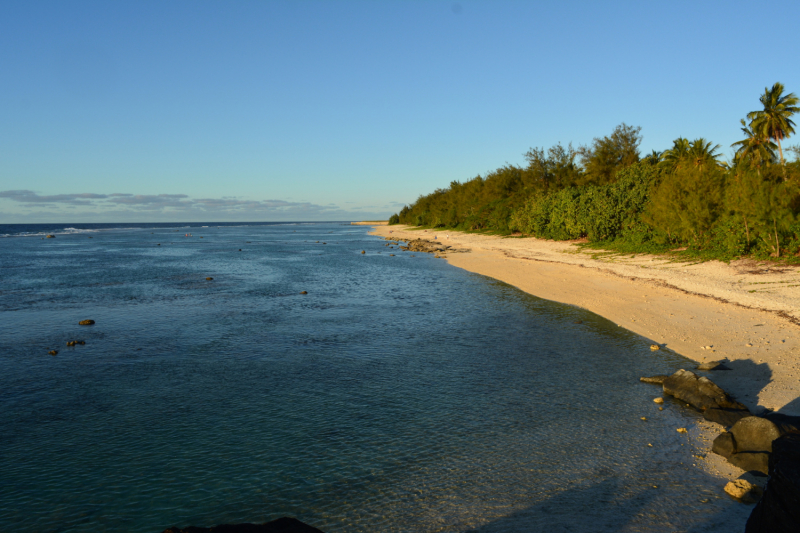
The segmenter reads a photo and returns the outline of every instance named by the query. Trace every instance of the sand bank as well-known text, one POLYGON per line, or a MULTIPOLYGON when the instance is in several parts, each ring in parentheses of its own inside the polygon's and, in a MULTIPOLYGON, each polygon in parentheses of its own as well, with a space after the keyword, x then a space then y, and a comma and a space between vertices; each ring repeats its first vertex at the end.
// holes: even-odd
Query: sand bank
MULTIPOLYGON (((445 259, 452 265, 506 282, 539 297, 581 307, 606 318, 656 343, 698 362, 726 359, 731 370, 712 372, 709 377, 757 414, 769 409, 792 415, 800 414, 800 268, 743 260, 727 264, 720 262, 679 262, 671 257, 644 255, 599 254, 595 251, 583 250, 573 243, 524 238, 508 238, 448 231, 418 230, 396 225, 373 228, 372 234, 407 239, 436 237, 445 244, 469 249, 470 253, 449 254, 445 259)), ((709 459, 717 473, 731 478, 738 470, 710 453, 709 459)), ((699 439, 708 440, 719 426, 704 422, 699 439)))

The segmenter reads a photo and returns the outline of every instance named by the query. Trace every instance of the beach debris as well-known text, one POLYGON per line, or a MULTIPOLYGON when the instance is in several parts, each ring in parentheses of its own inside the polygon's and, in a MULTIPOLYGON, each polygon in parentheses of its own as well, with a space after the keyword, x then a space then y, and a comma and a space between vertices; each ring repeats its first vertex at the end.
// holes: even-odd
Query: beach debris
POLYGON ((656 344, 652 344, 650 347, 651 351, 655 351, 660 350, 660 346, 656 344))
POLYGON ((656 399, 655 397, 653 401, 657 404, 663 404, 664 402, 664 401, 663 397, 657 397, 656 399))
POLYGON ((687 433, 687 429, 685 428, 677 428, 677 432, 680 433, 687 433))
POLYGON ((644 377, 640 377, 640 381, 645 383, 649 383, 653 384, 662 385, 669 376, 665 375, 654 375, 656 376, 644 377))
POLYGON ((665 409, 663 407, 659 407, 659 411, 663 411, 665 409))
POLYGON ((647 445, 648 447, 652 447, 654 446, 650 443, 648 443, 647 445))
POLYGON ((59 352, 56 350, 52 350, 48 351, 48 353, 49 355, 54 356, 58 354, 59 352))
POLYGON ((738 501, 748 504, 756 503, 761 497, 764 491, 759 486, 755 485, 744 479, 737 479, 727 483, 724 488, 725 493, 738 501))
POLYGON ((752 347, 754 346, 750 343, 748 343, 744 346, 748 347, 752 347))
POLYGON ((645 417, 641 417, 642 422, 643 421, 647 421, 647 418, 645 417))
POLYGON ((79 325, 94 325, 95 323, 95 321, 90 319, 86 319, 79 322, 79 325))
POLYGON ((702 347, 701 348, 701 349, 706 350, 712 350, 713 346, 709 345, 707 345, 702 347))
POLYGON ((307 291, 301 291, 300 294, 303 295, 308 294, 307 291))

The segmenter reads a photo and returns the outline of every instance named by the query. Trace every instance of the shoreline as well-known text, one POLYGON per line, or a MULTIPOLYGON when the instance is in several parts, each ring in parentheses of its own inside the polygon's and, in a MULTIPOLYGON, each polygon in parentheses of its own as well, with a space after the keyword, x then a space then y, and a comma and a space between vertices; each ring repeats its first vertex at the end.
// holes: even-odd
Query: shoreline
MULTIPOLYGON (((452 266, 502 281, 540 298, 577 306, 599 315, 661 346, 698 363, 724 359, 731 370, 703 372, 756 415, 771 410, 790 415, 800 415, 800 358, 795 357, 800 347, 800 268, 742 260, 727 264, 716 261, 697 263, 664 256, 609 254, 580 248, 573 243, 529 238, 510 238, 445 230, 424 230, 395 225, 372 227, 370 235, 406 240, 437 237, 442 243, 468 252, 441 255, 452 266)), ((697 444, 709 452, 699 466, 710 473, 728 479, 740 477, 744 472, 710 451, 710 443, 723 427, 703 420, 698 426, 697 444)))

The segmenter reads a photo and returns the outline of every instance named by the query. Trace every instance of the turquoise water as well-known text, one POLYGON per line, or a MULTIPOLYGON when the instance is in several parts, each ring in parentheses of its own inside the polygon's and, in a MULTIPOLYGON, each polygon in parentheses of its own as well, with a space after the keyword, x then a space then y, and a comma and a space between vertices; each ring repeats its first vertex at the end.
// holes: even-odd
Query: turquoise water
POLYGON ((648 342, 588 312, 535 298, 502 283, 454 268, 428 255, 391 250, 364 228, 338 224, 183 227, 44 229, 57 237, 43 240, 34 228, 5 227, 0 243, 0 531, 111 531, 158 532, 169 526, 265 521, 289 514, 329 532, 662 531, 741 531, 749 509, 724 497, 720 482, 694 469, 691 442, 674 428, 691 425, 695 414, 670 401, 661 412, 652 401, 659 389, 637 382, 640 375, 672 372, 687 362, 669 351, 650 352, 648 342), (96 320, 95 326, 77 326, 85 317, 96 320), (85 340, 85 346, 65 347, 73 339, 85 340))

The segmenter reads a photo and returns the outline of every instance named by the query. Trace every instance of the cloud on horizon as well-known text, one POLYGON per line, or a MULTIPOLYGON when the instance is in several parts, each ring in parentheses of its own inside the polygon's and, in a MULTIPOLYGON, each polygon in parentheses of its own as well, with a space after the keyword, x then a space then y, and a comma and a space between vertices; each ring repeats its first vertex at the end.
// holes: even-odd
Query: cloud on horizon
MULTIPOLYGON (((211 220, 213 216, 217 220, 228 218, 240 220, 244 219, 267 218, 277 220, 344 220, 354 217, 364 217, 363 209, 374 209, 378 206, 355 207, 345 210, 334 204, 320 205, 309 202, 296 202, 281 200, 246 200, 233 197, 211 198, 192 198, 185 194, 171 194, 145 195, 125 193, 99 194, 90 193, 42 195, 30 190, 0 190, 0 198, 21 204, 25 209, 19 218, 68 215, 72 218, 79 216, 86 218, 113 218, 117 220, 128 218, 175 219, 211 220), (34 207, 47 208, 48 211, 31 212, 27 210, 34 207)), ((370 214, 389 217, 379 211, 370 214)))

